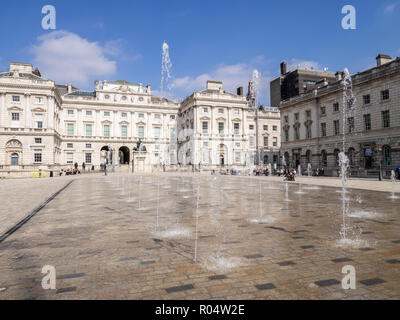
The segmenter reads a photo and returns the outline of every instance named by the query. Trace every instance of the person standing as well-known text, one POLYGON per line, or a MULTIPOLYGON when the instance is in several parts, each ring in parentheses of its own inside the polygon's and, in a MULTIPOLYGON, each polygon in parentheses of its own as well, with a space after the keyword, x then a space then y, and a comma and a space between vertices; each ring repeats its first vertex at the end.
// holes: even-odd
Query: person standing
POLYGON ((82 170, 85 171, 86 165, 84 161, 82 164, 82 170))

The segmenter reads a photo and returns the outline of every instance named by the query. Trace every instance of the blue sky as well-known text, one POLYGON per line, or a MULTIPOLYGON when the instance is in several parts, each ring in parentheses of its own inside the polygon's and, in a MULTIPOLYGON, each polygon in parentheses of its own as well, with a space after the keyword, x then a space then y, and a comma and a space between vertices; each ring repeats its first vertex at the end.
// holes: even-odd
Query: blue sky
POLYGON ((203 90, 207 79, 224 81, 226 90, 232 91, 239 85, 246 86, 253 69, 258 69, 262 75, 260 102, 269 105, 269 81, 279 75, 279 64, 283 59, 293 66, 300 65, 322 69, 327 66, 332 73, 347 67, 353 74, 373 66, 378 52, 400 57, 400 0, 296 1, 242 1, 230 0, 208 1, 150 1, 70 1, 8 1, 2 4, 0 70, 7 71, 9 61, 29 62, 40 68, 43 76, 64 84, 70 82, 83 89, 92 90, 94 79, 111 80, 124 79, 137 83, 151 83, 154 91, 160 90, 161 68, 161 47, 164 40, 169 44, 173 70, 171 96, 181 99, 195 90, 203 90), (344 30, 341 26, 341 8, 348 3, 357 9, 357 30, 344 30), (41 26, 42 17, 41 10, 46 3, 56 7, 57 30, 43 30, 41 26))

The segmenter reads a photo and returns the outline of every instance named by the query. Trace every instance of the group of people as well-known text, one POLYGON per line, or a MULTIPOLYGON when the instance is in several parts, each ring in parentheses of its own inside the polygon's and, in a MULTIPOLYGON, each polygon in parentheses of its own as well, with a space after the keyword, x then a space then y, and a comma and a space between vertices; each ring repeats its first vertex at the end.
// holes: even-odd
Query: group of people
MULTIPOLYGON (((73 168, 61 169, 59 173, 59 176, 61 176, 65 174, 66 176, 73 175, 81 174, 81 169, 80 171, 78 163, 75 163, 73 168)), ((82 171, 86 171, 86 163, 82 163, 82 171)), ((91 170, 94 171, 94 166, 92 166, 91 170)), ((90 171, 90 168, 89 169, 90 171)))

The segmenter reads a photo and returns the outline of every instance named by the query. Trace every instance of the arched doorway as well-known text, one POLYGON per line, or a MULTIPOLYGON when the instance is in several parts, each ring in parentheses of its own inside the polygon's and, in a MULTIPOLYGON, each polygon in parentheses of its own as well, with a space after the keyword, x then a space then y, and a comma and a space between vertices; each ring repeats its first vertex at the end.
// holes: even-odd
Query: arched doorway
POLYGON ((283 161, 284 163, 282 164, 286 167, 288 167, 290 164, 290 157, 288 152, 287 151, 284 155, 283 161))
POLYGON ((268 155, 264 155, 263 160, 264 165, 267 165, 268 163, 269 158, 268 155))
POLYGON ((125 165, 130 163, 130 151, 128 147, 127 147, 124 146, 119 149, 119 160, 121 165, 125 165))
POLYGON ((221 166, 225 166, 227 163, 227 158, 226 160, 227 152, 227 147, 223 144, 221 144, 219 148, 219 165, 221 166))
POLYGON ((306 159, 307 165, 310 164, 312 159, 311 158, 311 152, 312 151, 308 150, 306 152, 306 159))
POLYGON ((225 158, 223 154, 220 154, 219 161, 220 166, 224 166, 225 164, 225 158))
POLYGON ((335 163, 336 166, 339 166, 339 157, 340 151, 339 149, 335 149, 334 151, 335 163))
POLYGON ((22 143, 18 140, 10 140, 6 145, 6 158, 10 160, 7 160, 11 166, 19 166, 22 158, 22 143))
POLYGON ((353 148, 349 148, 348 151, 349 164, 350 166, 354 166, 355 164, 355 149, 353 148))

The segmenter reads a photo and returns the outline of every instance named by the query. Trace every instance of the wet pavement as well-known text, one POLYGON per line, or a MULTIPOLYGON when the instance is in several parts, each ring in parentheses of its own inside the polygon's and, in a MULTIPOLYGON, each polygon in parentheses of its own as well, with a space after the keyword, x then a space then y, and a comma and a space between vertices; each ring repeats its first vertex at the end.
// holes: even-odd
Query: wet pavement
MULTIPOLYGON (((400 199, 391 199, 391 193, 354 189, 349 189, 345 196, 349 207, 347 222, 353 231, 348 245, 341 245, 342 205, 340 189, 306 184, 287 184, 257 177, 205 176, 177 176, 168 175, 123 176, 113 175, 106 177, 96 175, 77 179, 18 230, 0 244, 0 299, 400 299, 400 199), (41 272, 44 265, 56 267, 56 290, 43 290, 41 283, 44 276, 41 272), (343 278, 342 267, 352 265, 356 271, 356 290, 343 290, 341 283, 343 278)), ((58 187, 63 186, 68 180, 60 180, 58 187)), ((24 206, 22 211, 30 212, 24 206)))

